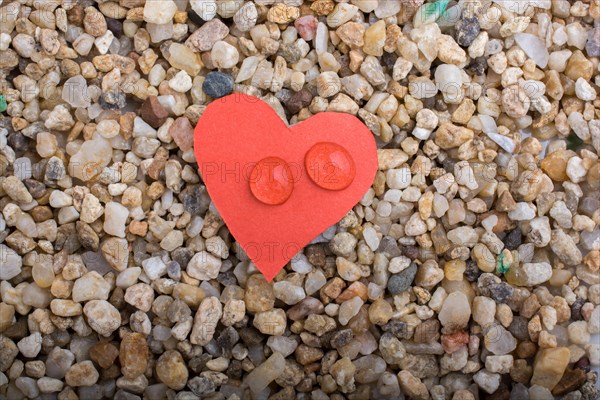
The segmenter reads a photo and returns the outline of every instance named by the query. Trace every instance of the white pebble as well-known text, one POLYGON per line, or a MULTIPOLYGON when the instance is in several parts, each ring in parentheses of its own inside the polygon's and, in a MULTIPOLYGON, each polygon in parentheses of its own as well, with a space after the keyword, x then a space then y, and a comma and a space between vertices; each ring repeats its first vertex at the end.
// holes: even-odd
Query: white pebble
POLYGON ((174 77, 169 80, 169 87, 174 90, 180 93, 184 93, 192 88, 192 79, 185 71, 181 70, 174 77))
POLYGON ((592 101, 596 99, 597 95, 595 89, 583 78, 581 77, 576 80, 575 86, 575 91, 578 98, 585 101, 592 101))
POLYGON ((209 21, 213 19, 217 12, 217 5, 215 0, 190 0, 190 6, 198 15, 201 18, 205 21, 209 21))
POLYGON ((372 251, 376 251, 379 246, 380 240, 375 229, 369 226, 369 227, 365 228, 363 232, 363 237, 365 240, 367 244, 372 251))
POLYGON ((55 190, 50 194, 49 201, 50 205, 55 208, 60 208, 70 206, 72 203, 72 197, 65 193, 59 190, 55 190))
POLYGON ((238 51, 235 47, 224 41, 216 42, 211 51, 211 58, 213 62, 216 67, 226 69, 234 67, 238 63, 239 59, 239 55, 238 51))

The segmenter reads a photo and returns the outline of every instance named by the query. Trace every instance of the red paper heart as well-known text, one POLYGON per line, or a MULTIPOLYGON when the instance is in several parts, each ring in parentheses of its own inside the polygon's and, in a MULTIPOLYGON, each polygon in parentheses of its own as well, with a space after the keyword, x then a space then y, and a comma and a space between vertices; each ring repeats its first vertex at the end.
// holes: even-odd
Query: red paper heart
POLYGON ((194 149, 201 175, 210 196, 232 235, 265 277, 269 281, 307 244, 326 229, 340 220, 362 197, 372 184, 378 166, 375 142, 369 129, 355 117, 349 114, 329 112, 320 113, 289 128, 268 104, 254 97, 238 93, 214 101, 207 107, 195 129, 194 149), (325 189, 314 182, 314 172, 312 180, 305 166, 305 155, 319 142, 325 142, 325 148, 338 145, 344 148, 353 160, 355 174, 354 179, 348 184, 323 174, 321 185, 331 187, 336 190, 325 189), (280 192, 290 188, 280 187, 272 196, 290 196, 280 205, 270 205, 257 200, 250 187, 250 177, 258 162, 266 157, 276 157, 286 161, 293 176, 292 194, 280 192))

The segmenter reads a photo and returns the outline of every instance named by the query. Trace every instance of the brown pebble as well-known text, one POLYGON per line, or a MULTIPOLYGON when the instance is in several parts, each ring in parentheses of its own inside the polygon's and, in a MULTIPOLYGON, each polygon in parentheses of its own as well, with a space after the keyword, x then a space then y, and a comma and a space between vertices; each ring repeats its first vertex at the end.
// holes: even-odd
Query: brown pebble
POLYGON ((247 279, 246 288, 244 299, 247 311, 254 313, 268 311, 274 307, 275 297, 272 285, 268 282, 267 282, 262 274, 253 274, 247 279))
POLYGON ((497 201, 496 199, 495 207, 497 211, 506 212, 513 211, 516 207, 516 203, 508 190, 505 190, 499 195, 497 201))
POLYGON ((314 245, 309 245, 305 248, 304 252, 309 262, 317 267, 321 267, 325 266, 326 258, 326 254, 323 246, 319 244, 312 244, 314 245))
POLYGON ((146 371, 148 360, 148 347, 145 336, 140 333, 135 332, 133 333, 126 333, 123 337, 120 346, 119 358, 121 366, 121 373, 128 379, 135 379, 146 371))
POLYGON ((69 22, 73 25, 81 25, 82 22, 84 17, 84 11, 83 7, 79 4, 75 4, 71 9, 67 10, 67 18, 69 22))
POLYGON ((287 99, 286 106, 291 114, 295 114, 299 112, 303 108, 308 106, 312 100, 313 96, 311 92, 307 89, 301 89, 300 91, 292 95, 288 101, 287 99))
POLYGON ((331 0, 315 0, 310 7, 317 15, 328 15, 333 9, 335 5, 335 3, 331 0))
POLYGON ((507 386, 506 385, 501 383, 499 388, 492 394, 487 396, 485 400, 509 400, 510 396, 510 392, 507 386))
POLYGON ((517 347, 517 355, 522 358, 526 358, 531 357, 535 355, 537 350, 537 346, 533 342, 529 341, 526 341, 519 343, 517 347))
POLYGON ((31 216, 33 217, 34 221, 38 223, 43 222, 53 217, 52 209, 50 207, 46 206, 36 206, 31 212, 31 216))
POLYGON ((583 264, 587 266, 592 272, 597 272, 600 268, 600 250, 591 250, 583 259, 583 264))
POLYGON ((131 221, 129 225, 129 232, 133 234, 138 236, 143 237, 145 236, 148 230, 148 223, 144 221, 131 221))
POLYGON ((166 109, 160 104, 156 96, 149 96, 146 100, 142 105, 139 111, 139 114, 142 119, 151 126, 156 129, 163 125, 168 117, 168 113, 166 109))
POLYGON ((107 30, 107 24, 104 15, 99 11, 95 8, 90 6, 85 8, 85 16, 83 20, 83 24, 86 32, 87 33, 95 37, 99 37, 105 34, 107 30))
POLYGON ((323 312, 324 307, 322 303, 317 299, 313 297, 307 297, 289 309, 287 313, 288 318, 293 321, 297 321, 304 318, 310 314, 319 314, 323 312))
POLYGON ((434 318, 424 321, 415 328, 414 339, 415 343, 429 343, 433 341, 437 341, 440 336, 439 329, 440 331, 440 324, 438 320, 434 318))
POLYGON ((354 282, 339 295, 336 299, 336 304, 341 304, 346 301, 351 299, 356 296, 360 297, 364 301, 366 301, 368 297, 367 286, 359 281, 354 282))
POLYGON ((187 46, 196 51, 201 52, 210 51, 216 42, 224 39, 229 34, 229 28, 219 19, 215 18, 205 23, 188 38, 185 43, 187 46))
MULTIPOLYGON (((100 374, 100 376, 101 380, 113 380, 121 376, 121 372, 119 366, 116 364, 114 364, 109 367, 105 369, 101 369, 100 374)), ((76 397, 74 400, 77 399, 76 397)))
POLYGON ((323 303, 327 304, 334 300, 341 294, 342 290, 346 287, 346 283, 342 279, 338 277, 334 277, 334 278, 328 281, 320 290, 320 296, 323 303))
POLYGON ((569 369, 565 370, 564 375, 558 383, 552 390, 552 394, 559 397, 576 390, 580 388, 584 384, 586 380, 586 373, 581 369, 575 368, 577 369, 569 369))
POLYGON ((127 112, 119 117, 120 133, 123 137, 126 140, 132 137, 134 120, 136 116, 136 114, 132 112, 127 112))
POLYGON ((307 346, 303 344, 298 346, 295 352, 296 359, 299 363, 303 365, 307 365, 319 360, 323 357, 324 353, 321 349, 307 346))
POLYGON ((510 377, 516 382, 522 383, 528 385, 532 375, 533 371, 532 366, 528 365, 527 360, 523 359, 518 359, 514 361, 514 364, 510 371, 510 377))
POLYGON ((169 129, 169 135, 173 138, 175 142, 182 151, 187 151, 192 149, 194 140, 194 130, 188 118, 184 117, 178 117, 173 123, 169 129))
POLYGON ((294 398, 295 394, 294 388, 290 386, 289 386, 287 387, 286 387, 280 391, 269 397, 269 400, 288 400, 292 398, 294 398))
POLYGON ((119 351, 112 343, 108 342, 99 342, 90 349, 90 358, 100 366, 104 369, 111 367, 116 359, 119 355, 119 351))

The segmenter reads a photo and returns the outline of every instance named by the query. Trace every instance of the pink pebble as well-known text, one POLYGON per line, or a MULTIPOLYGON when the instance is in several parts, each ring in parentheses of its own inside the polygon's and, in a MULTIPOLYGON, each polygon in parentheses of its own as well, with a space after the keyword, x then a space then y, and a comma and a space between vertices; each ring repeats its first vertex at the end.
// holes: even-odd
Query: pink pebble
POLYGON ((313 39, 315 34, 318 23, 317 18, 311 15, 306 15, 296 19, 294 24, 299 34, 305 41, 309 41, 313 39))

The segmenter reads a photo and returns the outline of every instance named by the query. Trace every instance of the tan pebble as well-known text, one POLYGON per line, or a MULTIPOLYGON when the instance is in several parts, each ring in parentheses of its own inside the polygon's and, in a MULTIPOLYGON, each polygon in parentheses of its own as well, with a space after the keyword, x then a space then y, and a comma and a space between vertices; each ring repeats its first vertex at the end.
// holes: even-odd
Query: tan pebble
POLYGON ((286 5, 282 3, 277 3, 269 9, 267 15, 267 19, 271 22, 279 24, 283 24, 288 23, 297 19, 300 15, 299 9, 296 7, 286 5))
POLYGON ((386 31, 385 22, 381 20, 375 23, 367 28, 364 35, 364 45, 363 50, 366 54, 374 56, 381 56, 383 53, 383 47, 385 43, 386 35, 386 31))

